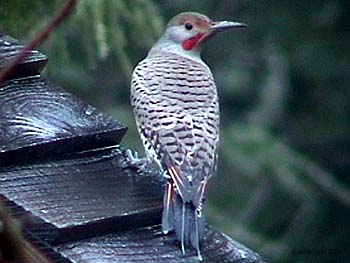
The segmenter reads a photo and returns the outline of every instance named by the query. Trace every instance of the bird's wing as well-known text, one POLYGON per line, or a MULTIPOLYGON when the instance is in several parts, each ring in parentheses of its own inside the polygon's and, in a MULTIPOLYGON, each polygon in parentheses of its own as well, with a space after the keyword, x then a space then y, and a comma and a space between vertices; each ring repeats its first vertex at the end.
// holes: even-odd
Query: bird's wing
POLYGON ((149 105, 151 113, 145 122, 141 131, 150 142, 154 150, 161 160, 163 167, 167 170, 180 194, 185 201, 192 201, 197 207, 202 199, 208 178, 215 172, 216 166, 218 135, 217 128, 213 134, 209 128, 215 125, 210 123, 214 121, 205 116, 207 112, 202 116, 192 116, 183 111, 170 112, 163 109, 161 114, 156 109, 160 108, 149 105), (157 124, 155 129, 153 120, 157 120, 157 124))
MULTIPOLYGON (((141 65, 134 70, 132 86, 132 95, 131 99, 136 118, 138 125, 139 131, 152 147, 157 156, 161 161, 163 168, 167 170, 182 198, 186 201, 192 201, 195 205, 200 203, 207 180, 213 172, 215 165, 217 145, 218 143, 218 104, 216 94, 205 94, 196 101, 189 98, 189 96, 181 97, 181 91, 175 94, 174 87, 180 87, 184 90, 186 85, 193 85, 193 83, 187 83, 182 79, 175 79, 167 78, 168 72, 153 71, 149 69, 150 65, 141 65)), ((212 93, 213 87, 208 86, 206 87, 198 87, 202 89, 206 88, 212 93)), ((209 79, 209 85, 215 85, 212 79, 209 79)), ((200 81, 197 85, 201 85, 200 81)))
POLYGON ((167 116, 163 118, 155 114, 155 118, 159 121, 157 129, 152 129, 150 125, 146 125, 143 131, 152 143, 155 151, 160 158, 163 166, 168 172, 180 194, 185 201, 191 201, 198 204, 202 198, 203 186, 211 172, 212 161, 207 154, 209 142, 205 135, 198 136, 199 133, 204 134, 204 125, 196 128, 196 123, 191 116, 183 112, 171 113, 162 113, 167 116))

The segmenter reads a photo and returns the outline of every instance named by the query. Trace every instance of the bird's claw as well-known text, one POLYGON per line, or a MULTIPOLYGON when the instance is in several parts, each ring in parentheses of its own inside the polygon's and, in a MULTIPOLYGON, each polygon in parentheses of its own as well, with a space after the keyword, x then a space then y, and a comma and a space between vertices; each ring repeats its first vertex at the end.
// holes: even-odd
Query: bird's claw
POLYGON ((140 158, 138 156, 138 152, 135 151, 134 153, 129 149, 127 149, 126 152, 125 152, 128 163, 132 164, 133 165, 134 165, 140 162, 140 158))
POLYGON ((147 170, 150 164, 150 162, 148 158, 140 158, 139 159, 138 154, 135 150, 134 154, 130 149, 128 149, 125 151, 126 159, 126 164, 125 166, 129 168, 135 168, 142 171, 143 170, 147 170))

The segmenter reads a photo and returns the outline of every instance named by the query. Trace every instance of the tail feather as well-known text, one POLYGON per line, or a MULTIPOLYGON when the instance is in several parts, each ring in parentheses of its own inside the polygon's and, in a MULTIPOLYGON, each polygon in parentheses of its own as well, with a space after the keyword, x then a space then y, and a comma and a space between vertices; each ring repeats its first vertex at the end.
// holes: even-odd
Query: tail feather
POLYGON ((162 222, 163 232, 166 233, 171 230, 174 230, 178 240, 181 242, 181 247, 184 255, 186 246, 191 245, 197 252, 198 258, 201 260, 200 246, 204 231, 204 217, 200 210, 202 208, 196 208, 192 202, 184 202, 179 194, 173 191, 171 184, 167 184, 164 200, 164 206, 162 222), (170 187, 173 194, 166 194, 170 187))
POLYGON ((172 202, 174 190, 172 184, 168 182, 166 185, 163 200, 163 204, 162 223, 162 230, 164 234, 166 234, 170 231, 173 230, 174 221, 173 206, 173 200, 172 202))
POLYGON ((200 251, 200 244, 203 237, 204 231, 204 216, 202 212, 200 210, 196 209, 194 212, 194 230, 190 235, 190 242, 192 246, 196 249, 197 253, 199 259, 202 260, 201 254, 200 251))

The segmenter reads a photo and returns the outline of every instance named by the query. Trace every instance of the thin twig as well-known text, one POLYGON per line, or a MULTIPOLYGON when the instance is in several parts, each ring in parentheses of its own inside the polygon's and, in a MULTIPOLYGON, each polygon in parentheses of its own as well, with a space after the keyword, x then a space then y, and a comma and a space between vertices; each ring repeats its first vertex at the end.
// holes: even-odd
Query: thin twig
POLYGON ((0 84, 4 82, 12 73, 21 62, 28 56, 29 52, 42 43, 47 39, 52 31, 53 31, 63 22, 70 16, 74 8, 77 4, 78 0, 69 0, 55 16, 34 38, 34 39, 23 48, 2 72, 0 75, 0 84))

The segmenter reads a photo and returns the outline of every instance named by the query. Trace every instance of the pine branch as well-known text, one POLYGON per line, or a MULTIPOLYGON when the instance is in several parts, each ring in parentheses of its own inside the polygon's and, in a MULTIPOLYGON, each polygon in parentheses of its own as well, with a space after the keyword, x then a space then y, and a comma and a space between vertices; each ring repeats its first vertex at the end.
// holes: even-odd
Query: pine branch
POLYGON ((35 48, 46 40, 49 36, 51 32, 52 32, 63 22, 71 15, 73 10, 77 4, 78 0, 69 0, 62 8, 54 17, 50 22, 46 24, 44 28, 37 34, 31 42, 27 44, 9 64, 2 72, 0 75, 0 84, 4 82, 7 78, 10 75, 14 72, 19 64, 26 58, 29 53, 29 51, 35 48))

